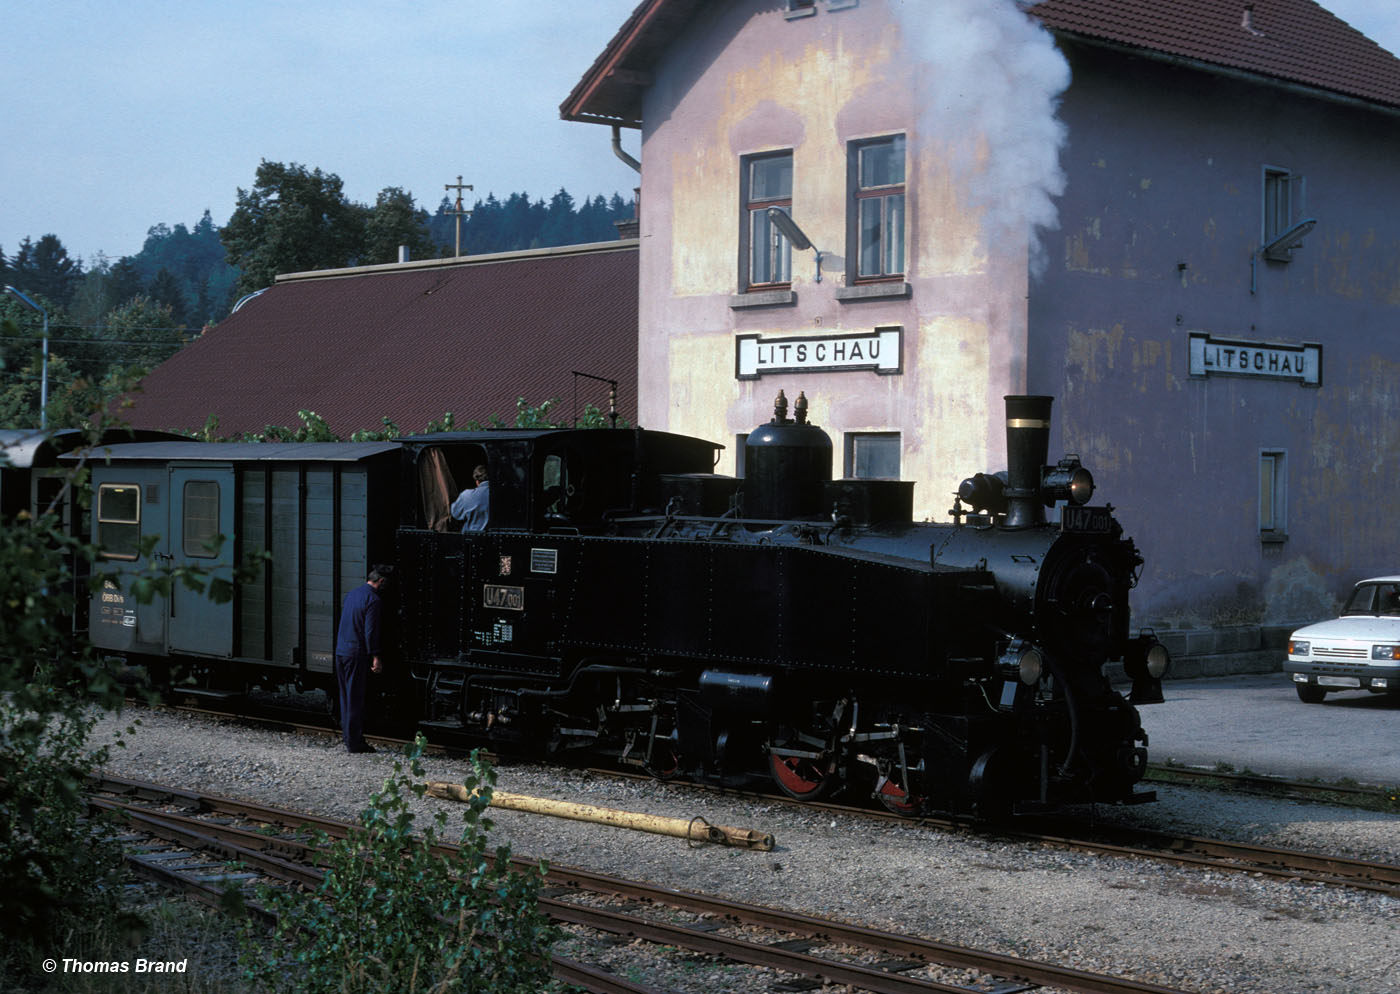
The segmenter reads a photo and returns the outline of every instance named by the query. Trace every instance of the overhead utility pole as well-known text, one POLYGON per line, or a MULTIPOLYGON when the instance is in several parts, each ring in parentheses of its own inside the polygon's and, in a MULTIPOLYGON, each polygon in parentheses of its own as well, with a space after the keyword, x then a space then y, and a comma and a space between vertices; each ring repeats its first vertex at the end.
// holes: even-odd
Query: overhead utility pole
POLYGON ((462 194, 463 190, 472 190, 473 186, 469 184, 462 184, 462 175, 458 175, 456 184, 445 184, 445 190, 456 190, 457 192, 454 209, 446 212, 456 216, 456 233, 454 257, 461 257, 461 231, 462 217, 470 216, 471 211, 464 209, 462 194))

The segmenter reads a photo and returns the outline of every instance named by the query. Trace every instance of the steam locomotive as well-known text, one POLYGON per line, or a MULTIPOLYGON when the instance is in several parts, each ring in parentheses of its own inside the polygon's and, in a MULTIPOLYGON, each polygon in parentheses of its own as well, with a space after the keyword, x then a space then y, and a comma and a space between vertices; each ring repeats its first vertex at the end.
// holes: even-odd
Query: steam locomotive
POLYGON ((658 776, 733 777, 765 769, 782 792, 809 801, 842 789, 871 794, 892 811, 996 814, 1089 802, 1140 802, 1147 741, 1135 708, 1103 677, 1104 664, 1119 659, 1135 681, 1134 700, 1159 697, 1167 651, 1149 635, 1131 636, 1128 597, 1144 561, 1107 506, 1090 506, 1093 478, 1073 455, 1047 466, 1051 397, 1007 397, 1007 472, 967 478, 954 498, 950 525, 914 521, 912 482, 832 478, 832 441, 780 392, 773 419, 747 436, 743 478, 713 474, 719 446, 701 439, 638 429, 513 429, 414 436, 381 443, 266 444, 170 442, 110 446, 92 469, 94 535, 119 572, 137 576, 153 556, 168 566, 197 565, 216 574, 256 548, 270 552, 265 571, 221 605, 181 588, 148 604, 136 603, 122 577, 95 594, 90 614, 93 643, 159 670, 179 660, 207 693, 238 695, 252 682, 334 688, 332 653, 340 600, 378 562, 395 562, 394 646, 377 690, 382 708, 436 733, 479 737, 498 750, 599 754, 658 776), (478 464, 488 470, 490 505, 486 529, 462 533, 447 511, 453 497, 478 464))

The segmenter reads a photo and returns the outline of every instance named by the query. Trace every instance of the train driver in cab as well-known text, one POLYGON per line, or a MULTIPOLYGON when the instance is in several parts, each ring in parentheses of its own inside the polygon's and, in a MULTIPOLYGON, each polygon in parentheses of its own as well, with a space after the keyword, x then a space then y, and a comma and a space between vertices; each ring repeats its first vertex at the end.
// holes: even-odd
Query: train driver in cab
POLYGON ((463 490, 453 502, 449 511, 453 518, 463 522, 462 533, 484 530, 488 523, 489 501, 489 490, 486 467, 478 464, 472 472, 474 486, 463 490))

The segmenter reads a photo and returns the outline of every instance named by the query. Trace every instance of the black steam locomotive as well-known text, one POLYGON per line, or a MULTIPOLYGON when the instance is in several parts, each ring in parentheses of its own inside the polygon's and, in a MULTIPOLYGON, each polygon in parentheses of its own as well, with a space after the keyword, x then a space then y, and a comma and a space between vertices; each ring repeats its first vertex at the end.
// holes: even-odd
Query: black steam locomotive
POLYGON ((601 753, 659 776, 728 777, 766 766, 777 786, 795 798, 816 799, 843 787, 872 794, 895 812, 997 813, 1078 803, 1150 800, 1135 788, 1146 763, 1146 739, 1135 709, 1103 677, 1104 663, 1121 659, 1147 700, 1168 659, 1154 638, 1129 635, 1128 595, 1143 561, 1107 506, 1088 506, 1093 479, 1073 456, 1047 466, 1050 397, 1007 398, 1008 472, 964 480, 946 524, 914 523, 912 482, 831 478, 832 446, 825 432, 807 422, 803 397, 790 420, 782 393, 772 421, 748 435, 743 479, 713 474, 718 446, 696 438, 642 430, 515 430, 432 434, 373 444, 250 445, 171 442, 112 447, 93 471, 95 537, 132 573, 143 569, 141 535, 163 535, 152 555, 217 571, 255 547, 271 551, 268 568, 223 606, 178 589, 170 602, 137 605, 118 582, 96 595, 91 612, 93 641, 159 668, 178 656, 210 693, 237 694, 252 681, 333 687, 332 654, 339 602, 374 562, 396 562, 397 645, 379 689, 383 706, 430 729, 478 736, 498 749, 601 753), (486 529, 462 533, 447 513, 452 497, 478 464, 488 468, 490 505, 486 529), (209 537, 231 536, 217 552, 209 537), (1063 502, 1056 523, 1044 511, 1063 502))

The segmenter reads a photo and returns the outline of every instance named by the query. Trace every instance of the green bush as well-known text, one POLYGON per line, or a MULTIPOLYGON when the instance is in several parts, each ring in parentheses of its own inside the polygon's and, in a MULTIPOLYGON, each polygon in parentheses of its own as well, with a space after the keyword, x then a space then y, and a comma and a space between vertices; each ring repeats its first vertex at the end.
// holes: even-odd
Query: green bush
POLYGON ((496 772, 475 753, 466 787, 481 794, 463 808, 464 825, 456 849, 437 849, 446 836, 448 815, 440 808, 423 834, 416 836, 409 795, 424 796, 420 758, 425 740, 420 736, 405 752, 409 770, 400 762, 360 816, 360 829, 343 841, 318 840, 327 847, 326 879, 315 893, 262 888, 258 899, 279 916, 269 947, 264 934, 249 925, 244 932, 244 960, 248 976, 259 990, 305 994, 434 994, 452 992, 533 994, 544 986, 550 975, 549 949, 558 933, 536 906, 542 872, 513 872, 508 845, 489 850, 487 836, 493 824, 485 815, 496 772))

